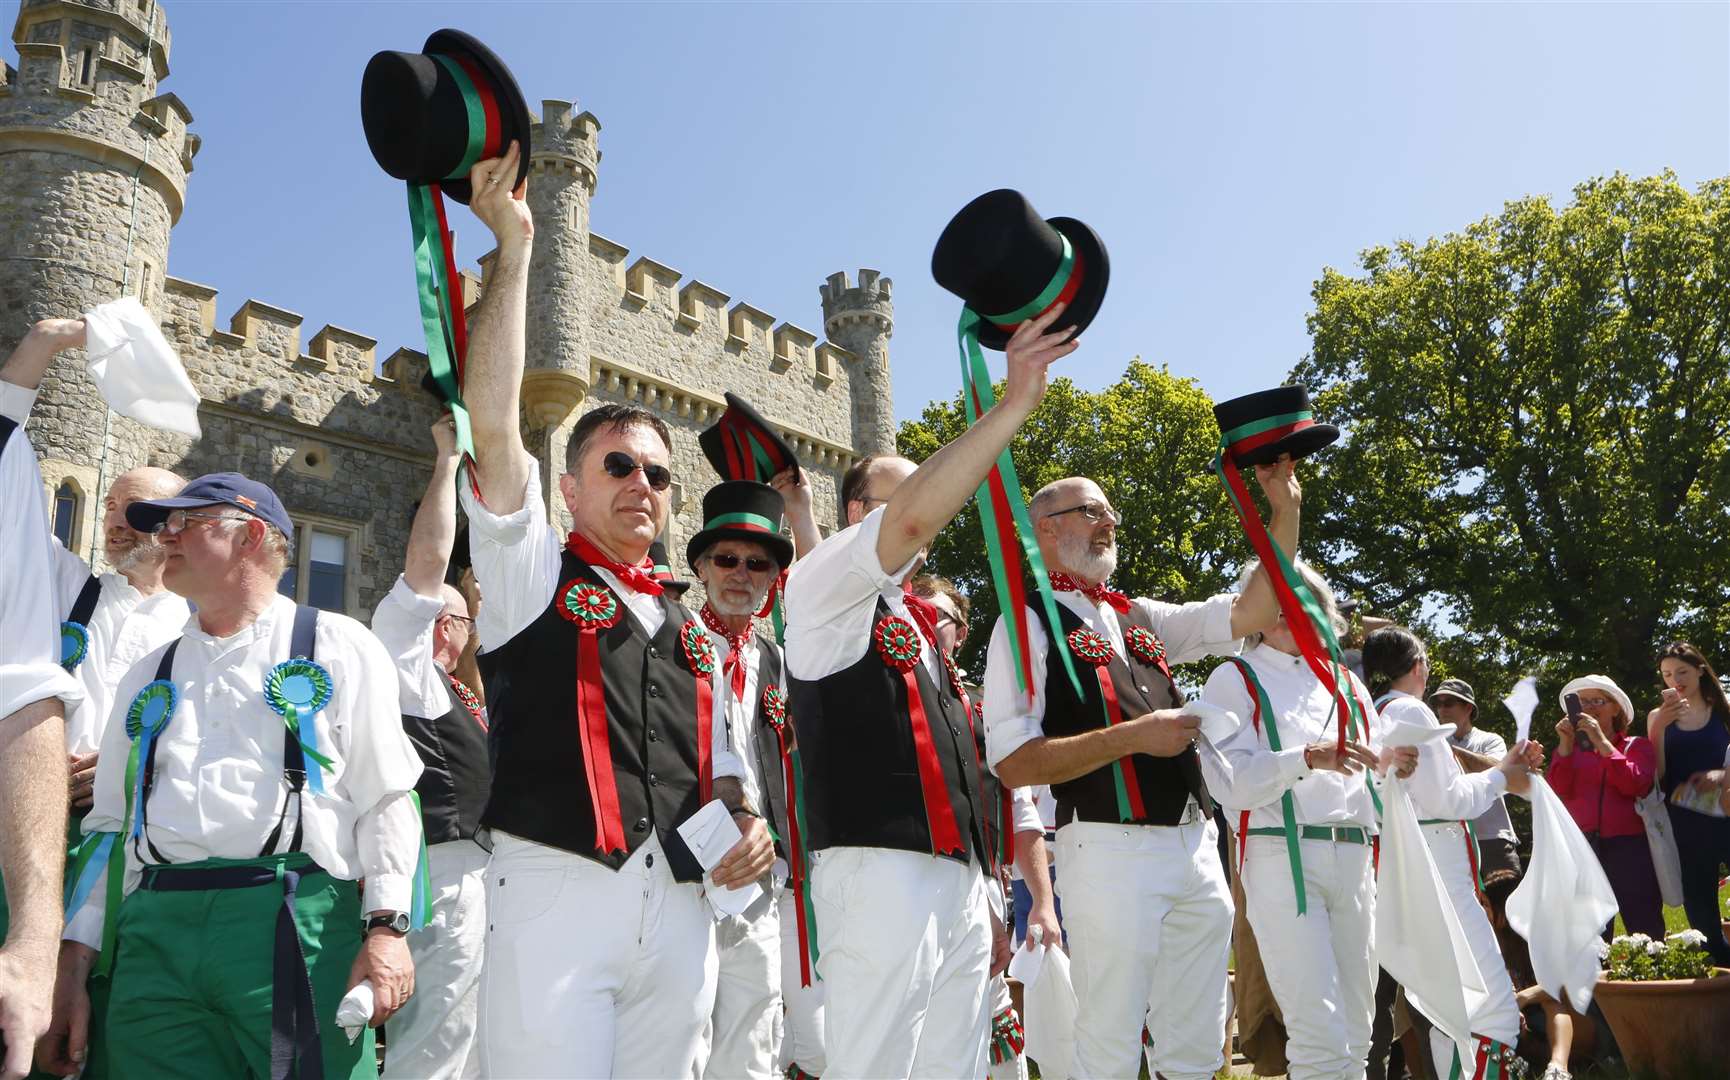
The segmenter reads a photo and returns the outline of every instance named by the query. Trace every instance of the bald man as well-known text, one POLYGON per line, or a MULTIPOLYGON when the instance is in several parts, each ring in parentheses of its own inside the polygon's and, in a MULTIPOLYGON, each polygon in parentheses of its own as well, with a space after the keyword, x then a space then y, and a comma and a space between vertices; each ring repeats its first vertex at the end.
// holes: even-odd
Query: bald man
POLYGON ((396 661, 403 723, 426 768, 417 786, 426 840, 430 883, 430 924, 409 938, 417 973, 417 992, 391 1023, 383 1076, 440 1080, 480 1076, 477 1042, 479 991, 486 923, 484 876, 490 842, 479 825, 491 779, 485 711, 476 693, 453 674, 472 635, 473 617, 464 595, 445 581, 456 533, 455 482, 458 461, 453 424, 447 415, 432 427, 436 453, 431 477, 412 526, 404 571, 374 613, 372 628, 396 661))
MULTIPOLYGON (((112 709, 115 686, 137 660, 180 636, 191 614, 186 599, 162 587, 164 550, 154 535, 131 528, 125 514, 132 502, 175 496, 186 481, 166 468, 142 467, 120 474, 103 494, 101 548, 110 570, 100 574, 51 535, 49 567, 55 614, 60 621, 60 663, 84 689, 83 700, 67 708, 64 731, 69 773, 68 867, 75 865, 83 817, 91 806, 99 746, 112 709)), ((0 413, 22 426, 27 421, 43 374, 56 354, 84 343, 81 320, 51 320, 57 333, 27 337, 0 370, 0 413)), ((107 1074, 100 1018, 106 999, 106 979, 92 982, 91 1044, 87 1052, 84 1076, 97 1080, 107 1074)))

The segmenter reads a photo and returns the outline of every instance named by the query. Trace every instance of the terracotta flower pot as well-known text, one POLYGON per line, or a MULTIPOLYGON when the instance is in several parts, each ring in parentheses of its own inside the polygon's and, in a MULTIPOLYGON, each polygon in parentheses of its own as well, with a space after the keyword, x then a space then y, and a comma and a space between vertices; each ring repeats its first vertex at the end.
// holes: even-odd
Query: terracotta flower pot
POLYGON ((1692 1071, 1707 1066, 1722 1068, 1730 1057, 1730 969, 1718 968, 1713 976, 1691 980, 1624 981, 1600 978, 1594 994, 1615 1036, 1630 1071, 1637 1075, 1646 1072, 1659 1077, 1709 1075, 1692 1071))

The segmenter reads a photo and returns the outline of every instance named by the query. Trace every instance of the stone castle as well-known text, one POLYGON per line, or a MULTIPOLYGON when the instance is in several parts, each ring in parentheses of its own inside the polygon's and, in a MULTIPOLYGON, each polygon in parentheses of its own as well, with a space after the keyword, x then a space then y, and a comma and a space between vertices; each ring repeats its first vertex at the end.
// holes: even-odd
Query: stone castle
MULTIPOLYGON (((304 340, 301 314, 249 298, 218 326, 218 289, 168 275, 170 232, 182 213, 199 140, 187 104, 158 86, 168 74, 170 31, 157 0, 22 0, 15 27, 18 67, 0 66, 0 357, 40 318, 74 316, 117 296, 135 294, 158 316, 200 395, 201 440, 156 431, 107 411, 75 352, 59 359, 44 381, 28 431, 38 454, 56 531, 71 548, 100 564, 101 494, 115 475, 146 463, 193 475, 230 469, 273 484, 297 524, 296 557, 282 588, 296 598, 366 619, 401 568, 412 514, 430 473, 433 400, 418 386, 427 366, 424 353, 401 347, 380 362, 373 337, 327 324, 304 340)), ((665 540, 682 577, 684 544, 701 526, 701 495, 717 478, 697 447, 696 434, 720 416, 723 389, 740 393, 781 430, 812 478, 819 522, 836 523, 839 477, 860 455, 893 450, 895 438, 888 359, 892 320, 891 281, 872 270, 831 274, 820 290, 824 338, 670 268, 590 230, 590 205, 599 176, 598 120, 567 101, 546 100, 533 127, 528 197, 537 228, 529 297, 522 419, 526 444, 537 455, 553 521, 566 517, 555 483, 570 428, 585 409, 601 402, 630 402, 657 412, 673 431, 674 509, 665 540)), ((468 305, 485 289, 486 258, 464 276, 468 305)), ((410 274, 402 251, 378 253, 381 270, 410 274)))

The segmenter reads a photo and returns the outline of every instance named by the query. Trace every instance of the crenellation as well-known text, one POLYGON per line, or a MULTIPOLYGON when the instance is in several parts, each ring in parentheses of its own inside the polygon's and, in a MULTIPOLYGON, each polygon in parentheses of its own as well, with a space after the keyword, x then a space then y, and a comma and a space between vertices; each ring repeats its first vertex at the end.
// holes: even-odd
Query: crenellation
POLYGON ((376 376, 374 380, 394 385, 396 389, 406 392, 418 392, 420 384, 429 369, 429 359, 426 353, 406 347, 399 347, 382 365, 381 378, 376 376))
POLYGON ((725 306, 731 297, 694 278, 678 290, 678 313, 676 320, 679 324, 693 330, 698 328, 715 313, 725 306))
POLYGON ((309 357, 318 361, 329 374, 361 381, 370 381, 375 365, 376 339, 328 323, 314 335, 308 346, 309 357))
POLYGON ((299 314, 253 299, 244 301, 230 321, 230 332, 242 339, 245 344, 265 355, 291 360, 299 356, 300 329, 303 319, 299 314))
MULTIPOLYGON (((213 331, 215 322, 215 300, 218 294, 218 289, 185 279, 169 276, 164 279, 164 299, 181 299, 187 302, 185 306, 193 312, 193 322, 198 336, 207 336, 213 331)), ((164 323, 176 318, 179 304, 169 307, 164 323)))
POLYGON ((626 271, 626 298, 640 305, 651 305, 659 301, 670 307, 672 303, 663 297, 670 297, 672 288, 682 276, 681 272, 642 255, 626 271))
POLYGON ((819 340, 816 335, 789 322, 783 322, 773 333, 774 346, 771 367, 777 371, 786 371, 796 365, 808 365, 811 347, 819 340))
POLYGON ((726 345, 742 352, 750 349, 764 340, 768 330, 775 322, 774 316, 745 302, 741 302, 730 308, 726 345))

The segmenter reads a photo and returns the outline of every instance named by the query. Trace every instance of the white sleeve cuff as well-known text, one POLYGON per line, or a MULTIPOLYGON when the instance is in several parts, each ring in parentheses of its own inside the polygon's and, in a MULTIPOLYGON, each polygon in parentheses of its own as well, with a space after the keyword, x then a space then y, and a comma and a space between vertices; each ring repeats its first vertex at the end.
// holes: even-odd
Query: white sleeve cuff
POLYGON ((391 911, 410 911, 412 904, 413 877, 396 874, 377 874, 366 877, 363 912, 386 910, 391 911))
POLYGON ((1280 775, 1289 785, 1307 777, 1312 770, 1304 762, 1304 745, 1273 753, 1278 765, 1280 775))
POLYGON ((459 483, 459 497, 469 521, 471 531, 483 538, 501 546, 510 546, 522 541, 534 525, 544 520, 544 511, 541 506, 541 489, 538 462, 529 469, 523 493, 523 504, 513 513, 501 516, 493 513, 475 494, 471 484, 459 483))
POLYGON ((28 389, 0 379, 0 414, 21 425, 29 419, 37 393, 36 389, 28 389))

